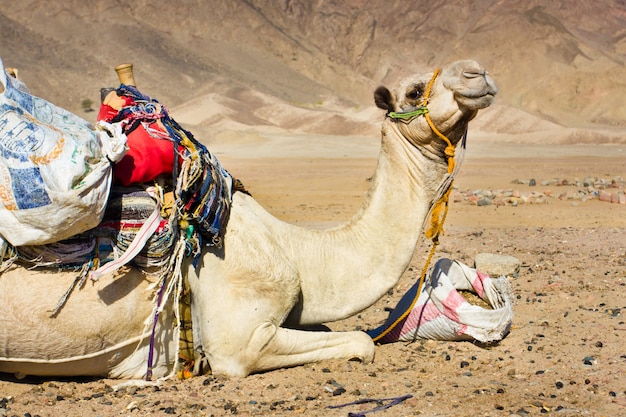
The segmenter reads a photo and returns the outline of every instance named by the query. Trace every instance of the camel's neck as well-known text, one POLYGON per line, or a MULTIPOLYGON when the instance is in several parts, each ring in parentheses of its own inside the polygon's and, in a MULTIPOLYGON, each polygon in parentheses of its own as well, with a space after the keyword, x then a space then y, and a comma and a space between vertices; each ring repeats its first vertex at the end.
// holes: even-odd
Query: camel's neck
POLYGON ((317 233, 312 231, 295 237, 299 240, 288 243, 288 250, 300 273, 302 283, 303 311, 294 313, 300 315, 299 321, 303 323, 326 321, 349 316, 370 306, 386 293, 399 279, 411 260, 416 245, 422 234, 422 224, 439 187, 448 169, 442 159, 426 152, 421 152, 400 135, 394 123, 388 121, 383 124, 382 146, 377 169, 363 208, 343 227, 317 233), (331 312, 335 317, 320 317, 331 312))

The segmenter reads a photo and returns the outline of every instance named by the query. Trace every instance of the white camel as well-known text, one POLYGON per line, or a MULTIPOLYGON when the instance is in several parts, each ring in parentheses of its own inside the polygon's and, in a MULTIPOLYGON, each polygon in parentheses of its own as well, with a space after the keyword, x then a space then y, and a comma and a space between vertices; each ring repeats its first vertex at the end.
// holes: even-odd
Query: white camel
MULTIPOLYGON (((375 102, 388 113, 382 125, 382 144, 376 173, 362 208, 348 223, 325 231, 305 229, 276 219, 248 195, 235 192, 222 250, 206 248, 196 269, 189 265, 184 268, 191 288, 195 335, 214 373, 237 376, 331 359, 359 359, 367 363, 374 359, 374 343, 363 331, 342 332, 314 331, 304 327, 348 318, 372 305, 396 284, 409 263, 417 243, 423 234, 422 226, 447 172, 446 144, 421 115, 406 116, 420 107, 427 87, 433 81, 427 106, 433 125, 455 145, 461 140, 477 111, 491 104, 498 89, 487 72, 475 61, 457 61, 443 68, 438 76, 423 74, 407 78, 392 92, 383 87, 376 90, 375 102)), ((73 293, 59 314, 52 318, 50 313, 76 274, 65 272, 48 273, 16 266, 0 275, 0 372, 45 376, 102 375, 114 378, 145 378, 151 331, 143 323, 151 313, 154 290, 148 288, 153 278, 131 269, 98 280, 73 293)), ((166 309, 159 320, 154 347, 154 377, 169 376, 176 362, 177 341, 172 310, 166 309)))

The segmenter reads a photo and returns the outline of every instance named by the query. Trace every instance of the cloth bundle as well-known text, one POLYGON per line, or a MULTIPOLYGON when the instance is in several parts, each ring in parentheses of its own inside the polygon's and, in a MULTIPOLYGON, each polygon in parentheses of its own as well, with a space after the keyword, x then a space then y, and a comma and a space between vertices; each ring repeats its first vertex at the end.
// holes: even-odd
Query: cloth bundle
POLYGON ((450 341, 459 340, 474 340, 484 343, 495 342, 504 338, 510 330, 513 314, 513 292, 507 277, 492 278, 459 262, 441 258, 432 268, 423 286, 421 293, 417 294, 419 283, 411 287, 398 303, 383 325, 367 332, 377 343, 388 343, 398 341, 409 342, 422 339, 450 341), (458 292, 462 290, 468 291, 475 294, 492 307, 486 308, 471 304, 458 292))
POLYGON ((115 164, 113 182, 127 187, 133 184, 149 182, 163 174, 171 176, 174 169, 174 160, 178 150, 172 138, 160 121, 164 116, 162 107, 158 102, 150 100, 146 97, 140 97, 136 94, 132 95, 129 91, 124 95, 120 89, 120 96, 114 90, 106 97, 100 108, 97 120, 108 122, 120 122, 127 137, 127 145, 129 149, 122 159, 115 164))

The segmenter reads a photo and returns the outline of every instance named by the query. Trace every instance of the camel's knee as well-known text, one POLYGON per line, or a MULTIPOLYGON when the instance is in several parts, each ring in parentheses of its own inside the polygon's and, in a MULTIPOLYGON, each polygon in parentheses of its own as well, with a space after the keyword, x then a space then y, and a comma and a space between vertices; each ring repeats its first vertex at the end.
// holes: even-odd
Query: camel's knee
POLYGON ((230 348, 224 349, 225 346, 214 346, 213 353, 209 359, 211 368, 213 373, 231 376, 244 377, 258 371, 258 363, 261 356, 266 354, 267 347, 275 336, 278 328, 279 327, 271 323, 262 323, 252 330, 248 338, 242 338, 236 343, 231 339, 229 344, 230 348))

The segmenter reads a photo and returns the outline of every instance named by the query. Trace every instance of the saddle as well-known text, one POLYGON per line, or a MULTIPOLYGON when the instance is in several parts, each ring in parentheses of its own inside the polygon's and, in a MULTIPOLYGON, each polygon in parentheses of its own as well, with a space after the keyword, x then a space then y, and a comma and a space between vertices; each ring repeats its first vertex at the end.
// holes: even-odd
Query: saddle
MULTIPOLYGON (((125 155, 115 163, 113 183, 101 221, 88 230, 42 245, 34 243, 11 247, 10 255, 32 266, 71 268, 88 268, 93 279, 129 262, 140 267, 162 266, 168 263, 174 242, 179 232, 185 238, 188 249, 185 253, 198 257, 204 245, 221 246, 224 228, 229 216, 232 193, 246 189, 225 170, 215 156, 172 118, 165 107, 156 100, 140 92, 131 78, 129 85, 123 83, 108 94, 102 104, 98 120, 117 126, 128 139, 128 148, 125 155), (149 195, 150 183, 167 183, 171 204, 171 213, 159 215, 161 202, 149 195), (115 265, 105 270, 99 267, 114 261, 115 265)), ((159 187, 160 199, 165 191, 159 187)))

